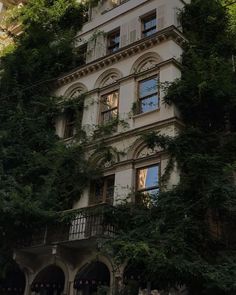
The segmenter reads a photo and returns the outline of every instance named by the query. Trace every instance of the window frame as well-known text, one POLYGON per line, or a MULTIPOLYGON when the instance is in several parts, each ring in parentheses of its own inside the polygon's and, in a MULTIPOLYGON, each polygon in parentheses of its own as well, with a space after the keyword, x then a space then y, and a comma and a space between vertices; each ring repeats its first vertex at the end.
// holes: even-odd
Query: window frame
POLYGON ((120 117, 119 116, 119 89, 116 88, 107 92, 102 93, 100 97, 100 103, 99 114, 100 120, 99 118, 100 124, 102 124, 103 125, 108 123, 112 121, 110 120, 104 121, 104 114, 108 113, 112 113, 115 110, 117 110, 117 113, 116 118, 120 117), (117 93, 118 97, 117 98, 117 106, 112 108, 108 110, 103 110, 105 104, 104 103, 104 98, 114 93, 117 93))
POLYGON ((95 205, 104 203, 112 205, 114 201, 115 183, 115 174, 116 173, 105 176, 104 176, 99 179, 98 179, 91 183, 90 192, 89 205, 95 205), (108 180, 113 179, 114 184, 113 187, 113 196, 110 198, 107 197, 108 180), (96 184, 99 182, 97 181, 102 181, 102 196, 98 196, 101 197, 99 200, 96 198, 96 184))
POLYGON ((141 17, 141 34, 142 38, 144 38, 154 35, 156 32, 157 34, 157 15, 156 11, 153 11, 141 17), (156 25, 148 29, 144 29, 145 25, 148 21, 150 21, 155 18, 156 20, 156 25), (146 35, 146 33, 153 30, 154 30, 156 31, 149 35, 146 35))
MULTIPOLYGON (((137 204, 142 204, 148 208, 152 206, 157 206, 158 198, 157 198, 155 202, 147 202, 148 199, 147 199, 143 193, 144 192, 149 190, 147 190, 143 189, 139 190, 138 187, 138 172, 140 169, 144 169, 148 167, 158 166, 159 167, 158 174, 158 185, 153 187, 148 188, 150 190, 156 187, 159 190, 158 193, 162 191, 161 183, 162 167, 162 158, 160 154, 158 156, 155 152, 154 154, 148 155, 144 157, 138 158, 135 157, 135 160, 133 172, 133 173, 134 195, 132 199, 133 202, 137 204)), ((143 148, 147 147, 146 145, 144 146, 143 144, 143 148)))
POLYGON ((70 114, 68 110, 64 112, 64 126, 63 135, 63 139, 66 139, 64 140, 71 138, 75 135, 75 131, 76 117, 76 112, 71 110, 71 112, 70 114))
POLYGON ((159 88, 160 80, 160 76, 159 72, 156 73, 152 73, 149 75, 140 77, 140 78, 136 80, 137 86, 136 90, 137 96, 137 112, 135 115, 151 113, 150 112, 156 111, 160 109, 160 86, 159 88), (143 96, 145 97, 140 97, 140 83, 144 82, 145 81, 153 79, 154 78, 156 78, 157 82, 157 90, 155 93, 157 96, 158 101, 157 103, 157 107, 154 109, 149 110, 145 112, 142 112, 141 109, 141 103, 143 100, 148 98, 154 95, 154 94, 143 96))
POLYGON ((81 58, 79 66, 81 66, 86 65, 87 61, 88 47, 88 42, 85 42, 85 43, 79 46, 77 50, 77 52, 79 55, 80 53, 83 58, 83 61, 81 58))
POLYGON ((145 200, 143 199, 144 193, 155 189, 159 190, 160 193, 160 187, 161 169, 161 161, 155 162, 152 161, 151 163, 146 161, 145 163, 136 167, 135 168, 135 192, 136 196, 134 201, 140 203, 138 202, 144 203, 145 200), (139 171, 146 168, 150 168, 151 167, 158 167, 158 184, 155 186, 149 187, 147 190, 146 188, 142 189, 138 189, 139 185, 138 180, 138 171, 139 171), (140 197, 141 195, 141 199, 140 197))
POLYGON ((120 48, 121 37, 120 34, 120 27, 110 32, 108 32, 107 37, 107 54, 112 54, 117 52, 120 48), (114 36, 119 35, 119 42, 117 42, 113 44, 111 44, 111 41, 113 36, 116 37, 114 36), (116 50, 113 49, 117 48, 116 49, 116 50), (117 46, 118 43, 118 48, 117 46))
POLYGON ((149 187, 147 188, 149 189, 143 188, 145 189, 138 189, 138 171, 148 168, 154 167, 158 167, 158 182, 159 184, 160 176, 160 163, 158 162, 159 163, 149 164, 136 168, 136 191, 139 192, 145 192, 149 190, 158 189, 156 188, 160 189, 160 186, 158 185, 153 186, 149 187))

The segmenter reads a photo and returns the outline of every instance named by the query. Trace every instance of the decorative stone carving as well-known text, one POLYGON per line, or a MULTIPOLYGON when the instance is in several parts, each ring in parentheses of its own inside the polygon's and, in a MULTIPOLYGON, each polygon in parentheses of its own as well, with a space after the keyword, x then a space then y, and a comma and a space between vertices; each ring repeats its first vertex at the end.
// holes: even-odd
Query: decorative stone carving
POLYGON ((150 61, 146 62, 140 69, 139 72, 145 71, 155 67, 156 65, 157 64, 152 61, 150 61))
POLYGON ((87 92, 87 88, 84 84, 79 82, 80 83, 76 82, 78 83, 75 83, 68 88, 65 92, 63 96, 68 99, 69 98, 75 98, 79 96, 83 93, 87 92))
POLYGON ((101 74, 99 78, 97 80, 95 84, 95 88, 99 88, 110 85, 118 81, 123 76, 121 72, 117 69, 115 68, 111 68, 113 69, 110 69, 101 74))
POLYGON ((111 75, 111 76, 105 79, 106 80, 102 82, 102 86, 107 86, 116 82, 119 77, 118 77, 115 75, 111 75))
POLYGON ((153 52, 149 52, 145 54, 138 58, 132 67, 131 72, 131 74, 135 73, 139 73, 150 69, 156 67, 162 60, 162 59, 157 53, 153 52))
POLYGON ((71 92, 70 97, 71 98, 75 98, 80 96, 84 91, 82 88, 79 88, 75 89, 75 90, 71 92))
POLYGON ((139 152, 138 153, 136 158, 138 159, 143 158, 154 155, 161 151, 162 150, 158 147, 153 148, 155 149, 148 148, 147 146, 145 147, 139 152))
POLYGON ((104 167, 107 168, 111 167, 112 165, 113 163, 114 165, 114 161, 107 161, 105 162, 104 163, 104 167))

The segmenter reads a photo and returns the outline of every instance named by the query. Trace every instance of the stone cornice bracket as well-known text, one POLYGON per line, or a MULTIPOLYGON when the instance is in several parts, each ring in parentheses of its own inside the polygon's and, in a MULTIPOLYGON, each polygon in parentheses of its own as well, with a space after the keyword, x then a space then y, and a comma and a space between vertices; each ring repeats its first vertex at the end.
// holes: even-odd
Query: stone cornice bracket
POLYGON ((61 86, 74 81, 79 78, 87 75, 105 67, 108 65, 111 65, 118 61, 120 61, 128 57, 145 50, 151 48, 157 44, 170 40, 174 40, 178 45, 182 47, 187 40, 179 30, 174 26, 170 26, 146 38, 144 38, 122 48, 117 52, 93 61, 83 66, 73 70, 73 71, 60 77, 56 81, 56 85, 61 86))

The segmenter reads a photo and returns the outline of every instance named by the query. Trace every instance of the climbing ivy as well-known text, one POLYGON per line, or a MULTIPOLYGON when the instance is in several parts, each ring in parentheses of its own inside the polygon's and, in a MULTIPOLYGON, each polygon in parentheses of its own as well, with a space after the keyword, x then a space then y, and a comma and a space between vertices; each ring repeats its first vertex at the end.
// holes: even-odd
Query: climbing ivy
MULTIPOLYGON (((84 5, 74 0, 29 0, 26 5, 19 9, 11 15, 11 21, 22 25, 22 34, 14 37, 14 44, 2 52, 0 68, 0 150, 0 258, 0 277, 12 261, 12 249, 17 246, 17 241, 30 234, 32 230, 55 218, 55 212, 70 208, 78 198, 91 177, 99 174, 99 169, 91 166, 84 156, 85 150, 86 134, 77 128, 77 145, 64 144, 55 134, 55 119, 66 109, 72 109, 79 115, 83 104, 84 96, 61 101, 52 95, 55 85, 56 77, 80 64, 81 58, 74 49, 74 41, 77 33, 87 18, 88 0, 84 5)), ((77 118, 79 123, 82 118, 77 118)))
MULTIPOLYGON (((170 104, 179 109, 184 127, 175 138, 166 137, 157 133, 144 134, 144 138, 150 148, 160 147, 168 153, 170 158, 169 168, 161 179, 163 184, 167 181, 171 168, 176 164, 180 173, 180 182, 172 190, 159 192, 157 205, 147 208, 141 204, 123 204, 112 213, 111 217, 117 228, 118 233, 111 247, 118 263, 129 260, 128 265, 143 265, 139 269, 141 278, 154 284, 155 288, 167 291, 178 286, 186 286, 190 295, 211 294, 235 294, 236 290, 235 279, 236 275, 235 228, 236 206, 235 171, 236 157, 236 123, 235 119, 236 105, 236 76, 232 62, 232 57, 235 53, 235 32, 232 25, 234 18, 226 7, 219 0, 192 0, 180 14, 183 32, 187 40, 182 58, 182 77, 166 87, 165 103, 170 104)), ((104 247, 110 247, 110 243, 104 247)))
MULTIPOLYGON (((170 154, 170 169, 175 161, 181 173, 180 183, 173 189, 159 194, 157 206, 147 208, 141 205, 125 204, 110 212, 110 217, 117 226, 118 235, 110 245, 118 264, 122 261, 142 265, 142 277, 151 282, 157 282, 159 289, 168 289, 184 284, 191 294, 214 294, 230 295, 236 292, 235 279, 236 275, 235 238, 233 234, 235 215, 235 187, 233 183, 236 163, 235 113, 236 101, 235 73, 232 64, 232 58, 235 54, 235 45, 234 18, 230 16, 219 0, 193 0, 180 15, 185 36, 189 39, 184 48, 182 67, 182 77, 168 87, 165 102, 179 107, 185 127, 176 138, 169 138, 154 134, 146 134, 145 139, 150 147, 161 146, 170 154)), ((84 156, 88 139, 83 131, 79 132, 76 145, 66 145, 58 140, 54 128, 55 119, 62 109, 71 108, 79 112, 80 106, 74 101, 59 104, 52 95, 55 77, 77 66, 82 58, 73 51, 73 42, 77 32, 86 18, 86 5, 79 4, 72 0, 32 0, 13 17, 22 24, 23 33, 15 39, 15 45, 5 52, 1 60, 0 79, 0 148, 0 222, 1 234, 0 257, 0 269, 2 273, 11 260, 12 250, 19 238, 28 234, 31 230, 55 217, 55 212, 68 208, 79 196, 84 187, 99 168, 89 165, 84 156)), ((109 161, 112 150, 105 150, 109 161)), ((99 132, 106 134, 106 127, 101 127, 99 132)))

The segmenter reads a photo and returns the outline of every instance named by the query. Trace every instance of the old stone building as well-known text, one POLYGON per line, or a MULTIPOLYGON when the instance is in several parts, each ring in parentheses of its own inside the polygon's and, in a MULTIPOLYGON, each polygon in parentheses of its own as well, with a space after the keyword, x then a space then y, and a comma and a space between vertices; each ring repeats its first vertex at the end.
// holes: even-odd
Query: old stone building
POLYGON ((1 0, 0 3, 0 53, 1 55, 1 51, 13 42, 13 38, 11 37, 21 34, 21 27, 19 23, 15 23, 13 22, 9 23, 7 20, 8 18, 11 14, 12 9, 17 8, 15 7, 19 8, 26 3, 26 0, 1 0))
MULTIPOLYGON (((135 192, 142 193, 147 204, 154 202, 159 190, 159 179, 166 169, 169 156, 162 150, 150 150, 139 135, 151 131, 158 131, 162 134, 173 136, 177 134, 182 125, 178 110, 173 106, 169 106, 163 103, 164 91, 162 85, 181 76, 180 68, 182 47, 185 40, 178 21, 178 11, 185 5, 183 0, 103 0, 90 11, 89 20, 78 34, 76 46, 85 57, 80 66, 58 79, 57 83, 58 87, 55 94, 60 97, 72 98, 82 93, 86 93, 82 118, 82 127, 89 135, 97 131, 98 127, 117 119, 121 122, 110 134, 103 138, 105 144, 112 146, 116 152, 109 161, 103 159, 102 154, 94 154, 92 145, 88 152, 88 157, 104 166, 102 179, 91 184, 69 211, 74 212, 80 209, 68 227, 55 229, 46 228, 30 245, 15 250, 14 258, 20 267, 18 277, 24 277, 16 285, 17 294, 10 290, 10 294, 29 295, 72 295, 113 294, 120 289, 126 277, 135 278, 138 274, 137 270, 128 269, 126 264, 117 267, 111 255, 99 251, 101 238, 108 238, 114 235, 112 226, 103 225, 101 216, 94 213, 95 208, 106 204, 115 205, 124 200, 138 202, 135 192)), ((75 119, 73 113, 65 112, 56 122, 56 132, 66 143, 73 144, 74 126, 75 119)), ((138 285, 137 294, 144 294, 148 288, 155 294, 162 294, 155 287, 143 282, 138 285)), ((176 167, 171 173, 166 189, 178 183, 179 177, 176 167)), ((182 294, 181 290, 170 294, 182 294)))

